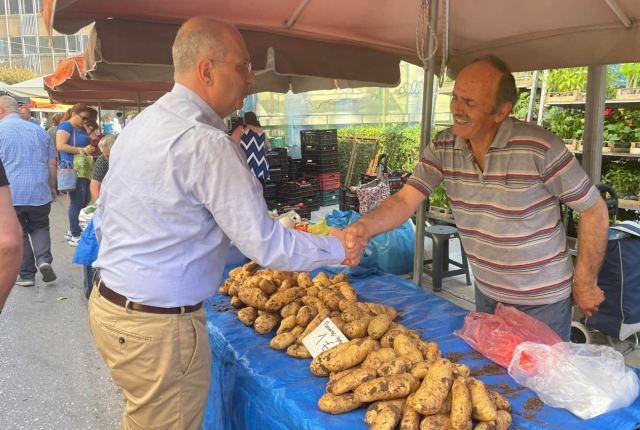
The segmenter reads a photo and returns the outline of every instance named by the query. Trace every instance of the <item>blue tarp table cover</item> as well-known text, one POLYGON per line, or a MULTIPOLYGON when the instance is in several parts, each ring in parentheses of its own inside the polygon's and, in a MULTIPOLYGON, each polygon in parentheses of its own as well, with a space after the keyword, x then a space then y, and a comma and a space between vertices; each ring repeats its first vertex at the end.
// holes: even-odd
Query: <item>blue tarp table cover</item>
MULTIPOLYGON (((314 429, 355 430, 368 428, 363 420, 365 408, 335 416, 321 412, 317 407, 317 401, 325 391, 327 379, 314 376, 309 369, 310 360, 293 358, 268 346, 273 334, 259 335, 250 327, 244 326, 237 318, 227 296, 218 294, 207 302, 207 327, 213 354, 211 385, 203 426, 206 430, 241 429, 279 430, 284 429, 314 429)), ((487 384, 493 385, 512 402, 513 429, 561 429, 632 430, 640 426, 640 397, 629 407, 602 415, 590 420, 583 421, 566 410, 535 403, 535 393, 516 384, 503 369, 481 356, 451 332, 461 327, 467 311, 394 275, 379 273, 360 279, 352 279, 352 285, 357 291, 361 301, 370 301, 394 306, 400 313, 400 323, 421 331, 423 339, 438 342, 443 353, 470 366, 473 373, 487 384)))

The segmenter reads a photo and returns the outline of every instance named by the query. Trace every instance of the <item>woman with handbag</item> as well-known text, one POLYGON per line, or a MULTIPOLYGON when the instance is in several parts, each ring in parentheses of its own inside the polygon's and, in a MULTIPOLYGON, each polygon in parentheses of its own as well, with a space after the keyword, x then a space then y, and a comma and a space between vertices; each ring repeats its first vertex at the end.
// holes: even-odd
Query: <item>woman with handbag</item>
POLYGON ((58 127, 56 134, 56 147, 60 154, 60 159, 58 177, 58 184, 60 191, 67 191, 70 199, 68 215, 69 219, 69 230, 65 237, 73 247, 78 245, 82 231, 79 224, 79 212, 90 200, 89 183, 93 167, 93 154, 96 149, 90 145, 90 138, 85 129, 85 124, 91 117, 91 110, 87 105, 78 103, 74 105, 67 113, 58 127), (75 171, 75 185, 73 179, 75 171))

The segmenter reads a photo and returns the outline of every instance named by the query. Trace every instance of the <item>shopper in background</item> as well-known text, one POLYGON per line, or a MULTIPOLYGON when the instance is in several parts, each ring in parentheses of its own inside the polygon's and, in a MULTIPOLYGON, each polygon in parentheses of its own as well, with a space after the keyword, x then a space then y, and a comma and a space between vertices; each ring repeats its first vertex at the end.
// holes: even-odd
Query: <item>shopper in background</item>
POLYGON ((311 270, 323 265, 347 262, 362 250, 345 251, 344 237, 322 237, 284 227, 269 216, 259 181, 250 173, 241 149, 229 139, 223 119, 241 106, 255 80, 245 42, 235 27, 207 18, 194 18, 184 23, 179 30, 172 48, 175 84, 172 90, 142 112, 124 128, 109 157, 109 172, 102 183, 98 204, 100 251, 94 266, 99 272, 89 302, 89 324, 97 345, 126 401, 121 428, 197 429, 201 426, 210 383, 211 355, 202 302, 216 293, 224 269, 230 241, 245 255, 261 265, 282 270, 311 270))
POLYGON ((33 118, 31 114, 31 110, 25 106, 20 106, 19 109, 19 116, 24 120, 29 121, 41 127, 40 123, 37 119, 33 118))
POLYGON ((1 159, 0 162, 0 314, 15 283, 16 277, 20 271, 23 249, 23 242, 22 231, 13 206, 8 180, 1 159))
POLYGON ((55 146, 56 137, 56 133, 59 125, 63 117, 63 115, 58 113, 58 114, 53 115, 51 119, 51 124, 47 130, 46 130, 51 139, 55 146))
POLYGON ((114 122, 112 121, 110 116, 105 116, 103 121, 102 123, 103 133, 106 135, 110 135, 114 134, 114 122))
POLYGON ((23 121, 18 114, 18 104, 11 96, 0 96, 0 158, 3 162, 10 185, 12 203, 23 230, 24 252, 19 276, 15 282, 19 286, 30 287, 35 285, 35 275, 39 270, 44 282, 53 282, 57 277, 51 265, 52 261, 49 216, 52 202, 56 196, 56 153, 53 143, 45 131, 39 126, 27 121, 23 121))
MULTIPOLYGON (((92 156, 96 149, 90 145, 90 138, 85 129, 85 123, 91 119, 91 109, 87 106, 83 104, 75 104, 67 113, 58 127, 56 135, 56 147, 60 154, 59 168, 68 168, 73 165, 75 155, 82 153, 92 156)), ((78 177, 75 191, 69 192, 69 197, 70 203, 68 212, 69 224, 69 230, 65 236, 71 246, 77 246, 80 239, 81 231, 78 217, 81 209, 88 203, 90 198, 89 187, 89 179, 78 177)))
POLYGON ((270 178, 268 162, 266 158, 266 153, 270 148, 268 137, 263 129, 254 112, 246 112, 244 115, 244 124, 235 128, 231 135, 232 139, 239 142, 246 156, 247 164, 256 177, 262 181, 266 181, 270 178))
POLYGON ((116 135, 111 134, 101 138, 98 145, 101 152, 101 154, 97 159, 94 168, 92 178, 90 182, 90 189, 91 199, 93 203, 96 203, 100 194, 101 185, 108 171, 109 165, 109 157, 111 149, 117 138, 116 135))

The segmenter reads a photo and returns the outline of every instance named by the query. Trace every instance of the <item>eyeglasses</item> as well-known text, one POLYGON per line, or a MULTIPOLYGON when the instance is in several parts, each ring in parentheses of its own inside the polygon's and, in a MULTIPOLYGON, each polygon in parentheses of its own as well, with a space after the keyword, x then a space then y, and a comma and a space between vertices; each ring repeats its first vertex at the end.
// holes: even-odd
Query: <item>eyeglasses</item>
POLYGON ((83 122, 89 121, 90 120, 90 116, 77 115, 82 119, 83 122))
POLYGON ((235 66, 238 71, 242 71, 246 73, 246 74, 250 74, 252 70, 252 66, 251 62, 245 62, 239 63, 226 61, 211 59, 210 57, 209 59, 212 63, 216 63, 231 64, 235 66))

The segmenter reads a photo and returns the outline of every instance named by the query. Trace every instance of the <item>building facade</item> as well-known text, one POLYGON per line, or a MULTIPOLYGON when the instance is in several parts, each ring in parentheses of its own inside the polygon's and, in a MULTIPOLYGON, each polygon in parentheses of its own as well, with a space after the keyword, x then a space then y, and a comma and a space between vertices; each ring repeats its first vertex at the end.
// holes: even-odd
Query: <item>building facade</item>
POLYGON ((0 0, 0 66, 5 67, 31 69, 39 75, 51 74, 60 60, 82 53, 87 41, 88 27, 73 35, 63 35, 54 31, 53 37, 50 41, 43 17, 41 0, 0 0))

